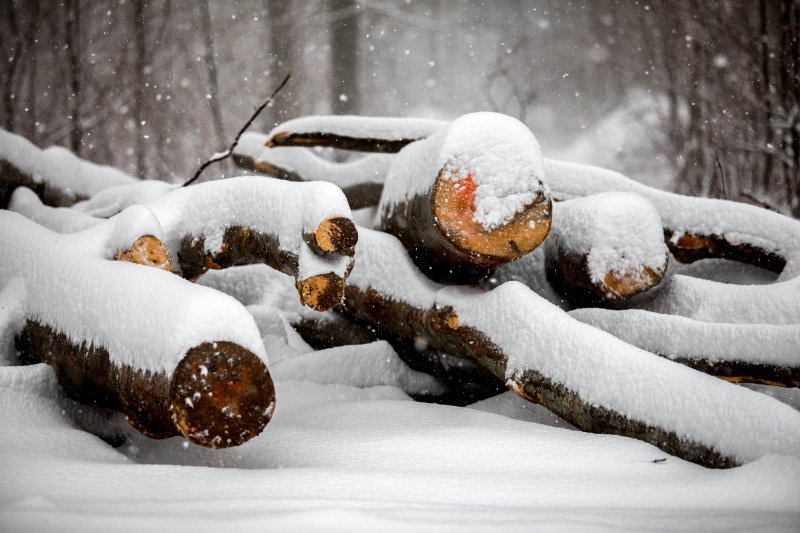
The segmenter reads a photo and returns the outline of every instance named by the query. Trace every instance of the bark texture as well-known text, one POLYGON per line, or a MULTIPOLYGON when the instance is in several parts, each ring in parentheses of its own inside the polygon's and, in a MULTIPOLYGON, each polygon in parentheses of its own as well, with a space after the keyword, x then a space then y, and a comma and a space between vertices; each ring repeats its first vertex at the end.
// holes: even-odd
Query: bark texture
POLYGON ((106 348, 84 342, 76 343, 52 327, 29 319, 16 339, 16 348, 25 364, 46 363, 52 367, 67 394, 78 401, 121 411, 125 414, 130 424, 149 437, 162 438, 180 435, 199 446, 222 448, 240 445, 260 433, 271 418, 275 402, 274 387, 267 367, 258 357, 235 343, 222 341, 204 343, 189 350, 171 374, 140 369, 113 362, 106 348))

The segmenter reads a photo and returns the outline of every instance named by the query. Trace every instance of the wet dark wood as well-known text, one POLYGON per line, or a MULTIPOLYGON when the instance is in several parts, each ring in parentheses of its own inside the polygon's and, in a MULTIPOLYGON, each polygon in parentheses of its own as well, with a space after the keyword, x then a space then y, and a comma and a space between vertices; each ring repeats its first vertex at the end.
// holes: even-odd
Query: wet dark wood
POLYGON ((107 348, 83 342, 76 343, 52 327, 29 319, 14 341, 22 363, 46 363, 52 367, 67 395, 78 401, 123 412, 130 424, 149 437, 158 438, 181 436, 201 446, 221 448, 242 444, 261 432, 271 418, 275 403, 274 387, 268 369, 261 359, 239 345, 225 341, 204 343, 189 350, 170 376, 165 372, 154 372, 112 362, 107 348))
POLYGON ((381 139, 365 137, 354 137, 330 133, 310 132, 280 132, 270 137, 265 146, 272 147, 300 146, 305 147, 330 147, 344 150, 380 153, 396 153, 410 143, 420 139, 405 138, 395 139, 381 139))
POLYGON ((86 199, 85 197, 59 189, 48 181, 35 182, 31 176, 21 170, 5 159, 0 159, 0 208, 5 209, 7 208, 14 190, 19 187, 26 187, 32 190, 41 200, 44 204, 53 207, 68 207, 79 201, 86 199))
POLYGON ((660 271, 644 267, 638 278, 608 272, 600 282, 593 280, 588 264, 588 255, 570 252, 557 245, 552 245, 548 242, 546 249, 545 264, 547 280, 554 289, 575 307, 591 307, 618 308, 630 298, 654 287, 660 282, 666 271, 666 267, 660 271))
POLYGON ((302 304, 319 311, 327 310, 341 302, 344 289, 344 279, 333 273, 322 274, 303 279, 298 279, 298 256, 281 249, 277 237, 240 226, 231 226, 224 231, 222 247, 216 252, 206 252, 204 237, 187 236, 182 239, 178 255, 178 259, 182 274, 186 279, 194 280, 207 271, 252 264, 265 264, 274 269, 296 278, 296 287, 302 304))
POLYGON ((783 387, 800 387, 800 367, 782 367, 774 365, 768 365, 737 361, 720 361, 698 358, 664 356, 663 354, 657 354, 700 371, 720 378, 733 383, 752 383, 783 387))
POLYGON ((734 244, 719 235, 708 235, 677 232, 665 227, 664 232, 666 242, 673 256, 681 263, 691 263, 698 260, 710 258, 727 259, 752 265, 776 273, 781 273, 786 265, 786 259, 778 253, 768 251, 752 244, 734 244))
POLYGON ((541 404, 571 424, 585 431, 620 435, 634 438, 653 444, 666 452, 691 462, 714 468, 729 468, 737 465, 733 460, 702 444, 686 440, 671 431, 630 419, 620 413, 583 401, 577 393, 545 377, 535 369, 527 369, 522 373, 506 378, 507 356, 483 332, 459 324, 456 310, 451 308, 419 309, 383 296, 371 288, 364 291, 349 285, 345 291, 345 303, 342 310, 350 316, 400 336, 423 339, 428 345, 452 355, 472 358, 487 369, 510 389, 529 401, 541 404))

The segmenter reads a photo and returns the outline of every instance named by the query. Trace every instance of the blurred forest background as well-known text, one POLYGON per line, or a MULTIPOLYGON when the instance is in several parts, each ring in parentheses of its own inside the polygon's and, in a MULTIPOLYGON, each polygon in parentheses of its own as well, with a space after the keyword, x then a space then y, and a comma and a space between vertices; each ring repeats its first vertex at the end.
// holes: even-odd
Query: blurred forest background
POLYGON ((3 60, 0 81, 0 122, 4 128, 26 136, 40 146, 62 144, 86 159, 117 166, 141 178, 174 181, 190 176, 202 161, 229 144, 256 106, 272 91, 291 67, 294 73, 290 83, 252 129, 266 131, 278 122, 301 115, 335 113, 450 118, 475 110, 496 110, 522 119, 541 141, 545 155, 613 167, 643 181, 680 192, 749 201, 800 216, 800 0, 565 1, 561 0, 430 1, 390 0, 229 0, 2 0, 0 10, 0 48, 3 60))

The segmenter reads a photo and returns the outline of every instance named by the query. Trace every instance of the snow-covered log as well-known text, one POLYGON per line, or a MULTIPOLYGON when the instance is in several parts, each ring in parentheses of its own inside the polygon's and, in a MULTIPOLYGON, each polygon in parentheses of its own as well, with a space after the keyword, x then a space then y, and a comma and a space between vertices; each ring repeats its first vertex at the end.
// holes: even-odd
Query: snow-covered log
POLYGON ((691 197, 667 192, 643 185, 617 172, 598 167, 545 159, 543 168, 554 198, 563 199, 586 196, 603 192, 632 192, 647 198, 658 209, 670 250, 679 261, 688 262, 711 257, 723 258, 749 263, 780 274, 783 280, 800 275, 800 222, 769 210, 745 204, 723 200, 691 197))
MULTIPOLYGON (((9 210, 19 213, 42 226, 58 233, 76 233, 104 223, 104 219, 90 216, 70 208, 60 207, 51 207, 43 204, 41 200, 33 191, 26 187, 19 187, 13 192, 8 206, 9 210)), ((149 234, 143 234, 137 238, 128 249, 117 250, 114 255, 114 259, 158 268, 168 271, 172 271, 172 259, 166 246, 159 238, 149 234)))
POLYGON ((413 118, 372 117, 339 115, 340 116, 308 116, 287 121, 279 125, 270 132, 266 143, 267 147, 292 146, 325 146, 348 150, 391 153, 397 152, 409 143, 429 136, 446 123, 441 121, 413 118))
POLYGON ((542 162, 539 144, 528 128, 516 119, 496 113, 474 113, 460 117, 427 139, 410 144, 397 155, 390 168, 379 206, 382 229, 397 236, 421 270, 433 279, 454 282, 472 282, 487 276, 493 268, 518 258, 534 249, 544 240, 550 230, 551 204, 547 188, 542 183, 542 162))
POLYGON ((680 275, 672 276, 661 290, 641 306, 646 309, 666 314, 675 314, 707 322, 749 324, 800 324, 800 232, 800 221, 754 206, 722 200, 689 197, 670 193, 648 187, 607 169, 545 159, 545 172, 554 197, 568 198, 610 191, 628 191, 644 196, 658 208, 669 248, 679 261, 692 261, 706 257, 719 257, 748 263, 780 274, 777 284, 736 286, 680 275))
POLYGON ((603 193, 557 203, 553 207, 552 231, 545 244, 547 272, 549 282, 575 306, 612 306, 651 288, 660 282, 666 271, 669 253, 664 242, 660 217, 654 206, 641 196, 629 193, 603 193))
POLYGON ((797 444, 800 440, 800 413, 773 399, 714 378, 635 347, 607 333, 579 322, 518 283, 509 282, 489 292, 469 287, 442 287, 423 276, 407 258, 399 242, 386 234, 360 228, 361 243, 356 252, 355 266, 346 286, 345 312, 382 330, 412 338, 420 338, 432 346, 476 359, 521 396, 541 404, 582 430, 603 433, 613 433, 641 439, 686 460, 713 467, 726 467, 748 462, 770 452, 798 456, 797 444))
POLYGON ((301 302, 316 310, 328 309, 341 301, 345 278, 350 267, 357 234, 346 199, 340 190, 332 184, 322 182, 294 183, 263 177, 238 177, 180 188, 149 204, 164 229, 167 246, 178 260, 183 276, 193 280, 207 270, 254 263, 264 263, 277 270, 294 276, 301 302))
POLYGON ((620 311, 600 309, 578 309, 570 312, 571 317, 610 333, 626 342, 728 381, 739 383, 758 383, 776 386, 800 387, 800 324, 784 325, 713 323, 697 321, 681 316, 666 315, 635 309, 620 311))
POLYGON ((180 435, 202 446, 225 447, 239 445, 261 432, 273 413, 275 397, 264 348, 252 317, 233 298, 189 282, 163 270, 110 260, 142 235, 163 238, 159 221, 148 208, 138 206, 83 232, 65 235, 56 234, 15 213, 0 210, 0 288, 14 284, 21 289, 12 293, 21 301, 11 303, 21 310, 16 330, 16 348, 25 363, 44 362, 52 366, 66 392, 75 399, 123 411, 131 424, 153 438, 180 435))
POLYGON ((233 153, 233 161, 237 166, 289 181, 328 181, 338 186, 344 193, 352 210, 372 206, 378 204, 386 176, 393 157, 389 155, 373 154, 352 162, 340 163, 330 162, 318 156, 312 150, 301 148, 266 148, 267 136, 256 133, 245 133, 233 153))
POLYGON ((55 146, 42 150, 23 138, 0 128, 0 208, 5 208, 8 204, 11 195, 17 187, 24 186, 33 190, 46 204, 54 206, 68 206, 82 199, 88 198, 108 187, 135 183, 137 180, 112 167, 99 165, 80 159, 67 149, 55 146))

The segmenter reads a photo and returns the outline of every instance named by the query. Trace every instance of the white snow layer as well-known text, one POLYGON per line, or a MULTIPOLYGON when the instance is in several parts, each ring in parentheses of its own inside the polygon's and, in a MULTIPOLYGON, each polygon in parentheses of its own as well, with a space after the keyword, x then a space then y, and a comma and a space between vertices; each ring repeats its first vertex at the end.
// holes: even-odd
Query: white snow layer
POLYGON ((492 230, 506 223, 535 199, 537 194, 545 190, 543 165, 540 147, 532 132, 522 123, 511 117, 497 113, 479 112, 461 116, 426 139, 409 144, 398 153, 390 168, 381 198, 380 209, 384 211, 394 205, 408 201, 414 196, 423 195, 430 192, 440 171, 444 170, 446 179, 463 180, 470 178, 475 186, 474 207, 474 220, 487 230, 492 230))
POLYGON ((770 453, 800 456, 800 413, 772 399, 672 362, 629 344, 605 332, 582 323, 517 282, 509 282, 489 292, 469 287, 443 287, 426 279, 413 265, 399 242, 390 235, 359 228, 360 243, 356 250, 355 265, 347 283, 365 290, 370 287, 399 301, 423 308, 453 306, 461 325, 473 327, 482 332, 508 356, 506 378, 529 369, 534 369, 578 394, 585 403, 597 404, 647 424, 665 428, 688 440, 706 445, 741 462, 748 462, 770 453))
POLYGON ((610 192, 554 203, 551 234, 546 241, 547 246, 555 246, 579 256, 587 254, 587 265, 592 281, 601 283, 608 272, 623 273, 643 272, 644 267, 657 271, 663 271, 666 267, 668 252, 658 211, 648 200, 636 194, 610 192))
POLYGON ((184 236, 205 237, 205 251, 216 252, 221 249, 225 229, 234 226, 243 226, 277 237, 280 249, 299 256, 300 280, 311 276, 331 272, 343 276, 349 264, 349 258, 342 256, 324 258, 314 255, 302 240, 305 232, 313 232, 323 220, 333 217, 352 217, 346 198, 340 189, 332 184, 324 182, 297 183, 259 176, 245 176, 208 182, 177 189, 149 204, 163 227, 166 245, 175 258, 184 236))
POLYGON ((204 342, 225 341, 235 342, 266 360, 266 355, 255 323, 243 306, 227 295, 189 282, 169 272, 121 261, 108 261, 115 251, 129 247, 139 235, 148 234, 160 237, 161 231, 155 216, 146 208, 140 206, 131 208, 102 224, 79 233, 60 236, 15 213, 0 210, 0 288, 19 279, 26 288, 24 315, 64 333, 76 344, 85 343, 107 347, 112 361, 146 370, 171 372, 189 349, 204 342))
POLYGON ((414 118, 405 118, 341 115, 332 116, 306 116, 287 121, 277 126, 269 133, 268 138, 283 133, 316 133, 333 134, 345 137, 386 140, 419 139, 429 136, 447 123, 437 120, 414 118))
POLYGON ((26 187, 19 187, 14 191, 9 202, 8 209, 19 213, 41 225, 58 233, 72 233, 84 230, 101 223, 103 220, 85 214, 70 208, 55 208, 44 205, 37 195, 31 190, 26 187))
POLYGON ((90 197, 107 188, 115 186, 136 183, 134 178, 110 166, 99 165, 80 159, 64 147, 54 146, 42 150, 24 138, 4 130, 0 129, 0 158, 8 161, 17 168, 30 176, 37 183, 47 181, 62 191, 79 196, 90 197))
POLYGON ((712 362, 742 362, 789 367, 800 367, 800 324, 785 325, 713 323, 696 321, 682 316, 667 315, 636 309, 620 311, 586 308, 573 310, 569 313, 573 318, 608 332, 626 342, 652 352, 672 358, 706 359, 712 362))
POLYGON ((112 187, 102 191, 88 199, 74 204, 71 208, 95 217, 108 218, 133 205, 141 205, 148 204, 162 197, 173 190, 180 188, 180 185, 154 180, 138 181, 132 184, 112 187))
POLYGON ((298 175, 308 181, 318 180, 331 182, 341 188, 345 188, 364 183, 383 183, 391 163, 395 156, 390 154, 371 154, 352 162, 336 163, 328 161, 317 155, 310 149, 299 147, 283 147, 267 148, 265 144, 267 136, 257 133, 245 133, 233 153, 238 154, 262 161, 298 175))
POLYGON ((382 531, 465 532, 533 528, 552 531, 706 531, 751 530, 794 531, 800 523, 800 460, 773 455, 731 470, 710 470, 670 457, 649 444, 616 436, 588 434, 521 421, 471 409, 413 402, 394 387, 359 388, 277 380, 278 409, 265 431, 243 446, 226 450, 205 450, 178 439, 148 440, 129 429, 131 442, 116 450, 75 426, 50 369, 43 365, 0 368, 0 473, 0 522, 5 530, 19 532, 81 531, 86 532, 130 531, 217 532, 222 524, 238 531, 382 531))

